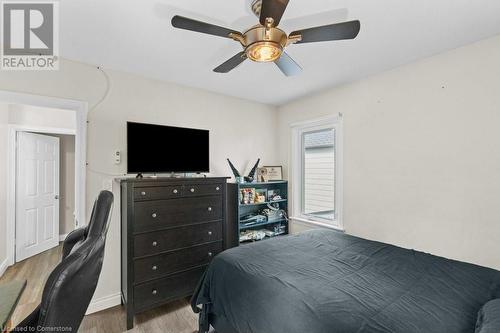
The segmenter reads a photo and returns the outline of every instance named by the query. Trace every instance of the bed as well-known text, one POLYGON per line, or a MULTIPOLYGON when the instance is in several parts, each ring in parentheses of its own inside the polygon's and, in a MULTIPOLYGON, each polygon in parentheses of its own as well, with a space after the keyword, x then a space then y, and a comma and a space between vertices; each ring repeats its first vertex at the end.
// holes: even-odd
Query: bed
MULTIPOLYGON (((200 314, 200 332, 207 332, 210 324, 219 333, 250 333, 400 332, 404 333, 419 332, 433 333, 462 332, 475 332, 478 313, 486 303, 500 297, 500 272, 495 270, 439 257, 378 242, 366 240, 329 230, 314 230, 305 233, 263 241, 234 248, 224 252, 215 257, 198 286, 192 299, 193 310, 200 314)), ((493 313, 494 317, 500 318, 500 313, 493 313)))

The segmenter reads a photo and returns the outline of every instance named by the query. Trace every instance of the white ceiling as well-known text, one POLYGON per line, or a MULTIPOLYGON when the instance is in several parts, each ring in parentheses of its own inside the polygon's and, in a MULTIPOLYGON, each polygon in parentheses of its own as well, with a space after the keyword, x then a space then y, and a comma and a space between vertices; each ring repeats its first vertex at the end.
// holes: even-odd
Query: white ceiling
POLYGON ((361 32, 356 40, 289 46, 288 53, 305 69, 301 75, 287 79, 273 64, 259 64, 248 61, 229 74, 212 73, 212 69, 242 50, 239 44, 230 40, 171 28, 170 22, 171 16, 178 14, 243 31, 258 22, 249 9, 249 0, 61 0, 61 53, 63 57, 144 76, 265 103, 279 105, 313 92, 387 70, 409 62, 477 41, 500 33, 500 0, 291 0, 281 25, 286 31, 358 18, 361 22, 361 32))

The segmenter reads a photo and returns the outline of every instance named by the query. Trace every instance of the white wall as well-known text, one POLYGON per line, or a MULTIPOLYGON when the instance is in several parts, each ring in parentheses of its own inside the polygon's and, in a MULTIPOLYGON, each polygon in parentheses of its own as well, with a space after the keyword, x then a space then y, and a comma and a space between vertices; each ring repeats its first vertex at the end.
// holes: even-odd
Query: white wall
POLYGON ((6 263, 7 255, 5 246, 2 245, 6 243, 6 213, 7 187, 7 158, 6 160, 8 149, 8 117, 9 105, 0 103, 0 275, 1 277, 4 262, 6 263))
POLYGON ((347 232, 351 234, 500 269, 500 130, 500 36, 421 61, 283 106, 279 111, 279 138, 282 164, 290 166, 290 123, 342 112, 344 117, 344 223, 347 232))
MULTIPOLYGON (((257 158, 261 156, 263 164, 275 164, 278 160, 277 142, 268 139, 274 136, 277 125, 277 113, 275 108, 234 98, 227 97, 199 90, 147 79, 137 76, 109 70, 111 85, 109 96, 93 110, 94 105, 103 98, 107 86, 105 76, 93 66, 63 60, 59 71, 51 72, 3 72, 0 76, 0 90, 5 90, 87 101, 90 107, 88 128, 87 215, 88 217, 95 197, 105 184, 115 177, 126 173, 126 155, 120 165, 114 165, 113 152, 117 148, 125 153, 126 145, 126 120, 187 127, 210 129, 211 171, 213 175, 231 175, 224 158, 229 157, 238 168, 249 170, 257 158), (258 132, 255 124, 258 120, 258 132)), ((117 296, 120 290, 120 254, 119 193, 115 184, 114 190, 116 203, 107 241, 105 261, 99 284, 94 299, 102 300, 101 305, 108 305, 120 300, 117 296)), ((168 154, 168 145, 158 147, 158 154, 168 154)))
POLYGON ((53 109, 28 105, 21 105, 11 104, 9 110, 9 124, 34 126, 39 127, 47 127, 76 130, 76 115, 74 111, 70 111, 57 109, 53 109))

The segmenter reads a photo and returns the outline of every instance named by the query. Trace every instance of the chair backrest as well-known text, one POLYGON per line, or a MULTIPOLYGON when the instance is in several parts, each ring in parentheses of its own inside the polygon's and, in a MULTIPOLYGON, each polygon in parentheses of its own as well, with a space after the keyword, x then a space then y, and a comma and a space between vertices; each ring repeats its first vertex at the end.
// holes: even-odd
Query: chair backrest
POLYGON ((61 330, 70 330, 76 332, 79 327, 95 291, 101 270, 104 254, 106 236, 109 224, 113 200, 113 193, 106 191, 102 191, 95 203, 90 222, 84 236, 72 247, 69 253, 50 275, 45 285, 39 310, 38 323, 39 330, 57 328, 61 330))

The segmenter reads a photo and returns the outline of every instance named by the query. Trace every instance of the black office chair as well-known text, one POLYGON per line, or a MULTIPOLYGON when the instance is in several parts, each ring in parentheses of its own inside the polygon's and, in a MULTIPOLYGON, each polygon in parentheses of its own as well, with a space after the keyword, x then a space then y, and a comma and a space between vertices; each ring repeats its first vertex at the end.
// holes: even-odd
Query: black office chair
POLYGON ((113 201, 113 193, 106 191, 102 191, 95 202, 89 225, 85 228, 78 229, 69 234, 63 244, 63 258, 61 262, 51 273, 44 287, 41 304, 12 331, 16 332, 47 332, 55 329, 73 332, 77 332, 96 288, 102 266, 106 238, 113 201))

